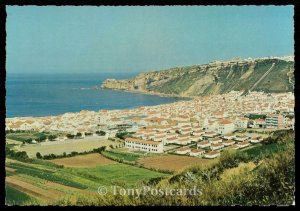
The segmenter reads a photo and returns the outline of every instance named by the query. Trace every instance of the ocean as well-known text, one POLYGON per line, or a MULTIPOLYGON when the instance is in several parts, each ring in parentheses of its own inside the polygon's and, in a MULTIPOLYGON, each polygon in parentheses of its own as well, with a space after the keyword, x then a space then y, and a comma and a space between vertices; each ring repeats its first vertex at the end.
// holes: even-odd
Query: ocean
POLYGON ((98 111, 102 109, 114 110, 115 109, 130 109, 143 106, 148 106, 171 103, 185 98, 168 97, 164 97, 112 90, 102 89, 100 87, 103 81, 108 78, 127 79, 137 75, 135 74, 113 73, 97 73, 93 74, 6 74, 6 117, 35 116, 42 116, 57 115, 69 112, 78 112, 82 110, 89 110, 98 111), (95 87, 99 87, 99 89, 95 89, 95 87))

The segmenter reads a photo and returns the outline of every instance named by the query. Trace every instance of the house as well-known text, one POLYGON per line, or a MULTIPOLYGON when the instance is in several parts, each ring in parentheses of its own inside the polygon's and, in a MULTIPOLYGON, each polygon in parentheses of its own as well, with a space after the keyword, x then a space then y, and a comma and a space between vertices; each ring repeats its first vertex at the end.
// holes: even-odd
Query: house
POLYGON ((193 131, 189 128, 185 129, 183 129, 181 130, 181 134, 186 134, 190 135, 192 132, 193 131))
POLYGON ((227 133, 229 134, 225 134, 223 137, 223 139, 230 140, 230 139, 234 139, 236 136, 232 133, 227 133))
POLYGON ((210 158, 209 159, 215 158, 219 156, 220 156, 220 152, 218 151, 211 151, 207 153, 203 156, 206 158, 210 158))
POLYGON ((242 118, 238 118, 236 119, 234 125, 235 123, 235 128, 247 128, 248 126, 248 119, 243 117, 242 118))
POLYGON ((163 144, 162 142, 158 142, 147 140, 138 139, 134 138, 126 138, 125 141, 125 147, 127 148, 139 150, 154 153, 163 153, 163 144))
POLYGON ((265 120, 263 119, 259 119, 261 118, 253 120, 253 123, 252 128, 264 128, 266 124, 265 120))
POLYGON ((206 131, 204 135, 203 133, 203 137, 212 138, 218 135, 218 134, 212 131, 207 131, 207 133, 206 131))
POLYGON ((244 135, 239 135, 241 136, 236 136, 235 140, 238 141, 243 142, 249 139, 249 137, 244 135))
POLYGON ((213 144, 210 146, 212 150, 216 150, 224 148, 224 144, 213 144))
POLYGON ((197 149, 202 148, 210 147, 211 145, 212 144, 208 141, 202 141, 198 143, 197 144, 197 149))
POLYGON ((19 129, 22 130, 33 130, 33 124, 34 122, 30 120, 25 121, 23 124, 20 125, 19 129))
POLYGON ((174 143, 176 143, 180 145, 187 145, 191 143, 191 139, 189 138, 186 138, 182 139, 176 139, 178 140, 174 143))
POLYGON ((205 150, 201 149, 192 149, 190 152, 190 156, 200 157, 201 156, 204 154, 205 154, 205 150))
POLYGON ((177 138, 175 137, 169 137, 171 138, 166 138, 164 141, 164 145, 171 144, 173 144, 177 142, 177 138))
POLYGON ((192 142, 197 142, 201 140, 202 140, 202 136, 196 135, 198 136, 195 135, 193 136, 190 137, 190 138, 192 142))
POLYGON ((230 146, 236 143, 235 142, 234 140, 228 140, 221 142, 225 145, 223 146, 230 146))
POLYGON ((179 135, 176 133, 167 133, 166 136, 168 138, 175 138, 179 135))
POLYGON ((211 144, 215 144, 222 143, 222 139, 218 137, 214 137, 216 138, 210 138, 209 141, 211 144))
POLYGON ((166 137, 165 135, 157 135, 159 136, 155 136, 155 137, 151 139, 154 141, 160 142, 164 140, 166 137))
POLYGON ((201 135, 205 134, 205 131, 203 130, 198 130, 200 129, 196 130, 193 130, 193 135, 198 136, 196 135, 201 135))
POLYGON ((222 120, 219 122, 217 132, 221 134, 224 134, 233 132, 235 129, 234 123, 226 119, 222 120))
POLYGON ((256 137, 251 137, 250 140, 251 143, 258 143, 262 141, 264 139, 262 137, 258 136, 256 137))
POLYGON ((236 145, 240 148, 244 148, 250 145, 250 143, 248 142, 241 142, 236 145))
POLYGON ((191 151, 191 149, 187 147, 183 147, 176 150, 177 155, 178 154, 182 154, 181 155, 190 153, 191 151))
POLYGON ((186 120, 182 121, 178 121, 177 123, 177 126, 181 127, 184 126, 191 126, 191 123, 188 121, 184 121, 186 120))

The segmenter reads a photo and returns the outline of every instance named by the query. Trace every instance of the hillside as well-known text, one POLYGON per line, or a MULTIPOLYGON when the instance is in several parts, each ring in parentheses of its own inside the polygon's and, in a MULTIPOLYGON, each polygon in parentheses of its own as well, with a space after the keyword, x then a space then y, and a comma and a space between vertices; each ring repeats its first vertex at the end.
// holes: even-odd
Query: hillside
POLYGON ((172 68, 165 70, 142 73, 131 79, 123 80, 108 79, 103 82, 102 88, 134 91, 158 94, 160 93, 164 94, 180 96, 203 96, 213 94, 220 94, 229 92, 233 90, 249 92, 247 91, 283 92, 293 91, 294 77, 294 62, 292 57, 278 57, 276 58, 239 59, 235 59, 228 61, 216 61, 206 64, 172 68))

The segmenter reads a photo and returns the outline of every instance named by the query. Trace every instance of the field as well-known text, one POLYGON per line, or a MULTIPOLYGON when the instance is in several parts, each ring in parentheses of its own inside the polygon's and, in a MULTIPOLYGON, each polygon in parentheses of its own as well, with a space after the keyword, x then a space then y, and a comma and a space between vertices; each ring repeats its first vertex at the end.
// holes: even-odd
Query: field
POLYGON ((16 140, 10 139, 7 138, 6 140, 6 144, 17 145, 21 145, 22 143, 21 142, 16 140))
POLYGON ((32 197, 14 188, 9 185, 6 185, 5 187, 5 191, 6 199, 5 197, 6 204, 14 205, 25 204, 32 201, 32 197))
POLYGON ((93 153, 93 154, 82 155, 68 158, 55 159, 50 161, 50 162, 67 167, 95 167, 97 166, 110 164, 117 163, 113 161, 108 159, 97 153, 93 153))
POLYGON ((90 151, 95 148, 98 148, 102 146, 108 146, 112 145, 115 146, 120 144, 120 142, 112 141, 104 139, 91 137, 91 138, 80 139, 76 140, 71 140, 61 141, 49 142, 38 144, 30 144, 22 146, 17 149, 20 151, 26 151, 29 157, 33 158, 34 157, 35 157, 37 152, 40 152, 42 156, 43 155, 53 154, 60 155, 64 153, 65 152, 68 154, 74 151, 79 152, 90 151))
POLYGON ((48 133, 46 134, 47 133, 31 132, 24 132, 20 133, 8 133, 6 134, 6 138, 9 139, 15 140, 21 142, 27 139, 32 138, 30 139, 35 139, 39 137, 41 135, 48 135, 48 133))
POLYGON ((57 163, 81 167, 62 167, 51 162, 47 161, 34 160, 29 163, 10 159, 6 159, 6 185, 10 193, 7 197, 6 202, 8 204, 24 204, 27 200, 27 196, 32 198, 38 200, 38 204, 50 204, 55 201, 67 198, 70 200, 84 196, 93 197, 97 196, 97 188, 100 186, 125 185, 129 187, 134 187, 144 181, 147 181, 153 178, 168 176, 170 174, 161 173, 129 165, 117 163, 100 157, 98 162, 96 153, 81 156, 56 160, 57 163), (78 159, 93 163, 84 167, 79 164, 75 164, 78 159), (96 159, 96 163, 91 161, 96 159), (110 165, 102 165, 105 163, 110 165), (21 196, 17 196, 18 192, 21 196))
POLYGON ((157 169, 164 170, 175 171, 177 172, 182 170, 190 166, 197 165, 209 165, 217 161, 219 159, 213 159, 211 160, 194 157, 175 155, 157 155, 159 156, 148 157, 142 158, 137 162, 147 168, 157 169))
POLYGON ((110 158, 115 159, 122 160, 126 161, 133 162, 137 161, 143 154, 138 153, 130 152, 126 149, 122 148, 118 149, 109 150, 102 152, 103 155, 110 158))

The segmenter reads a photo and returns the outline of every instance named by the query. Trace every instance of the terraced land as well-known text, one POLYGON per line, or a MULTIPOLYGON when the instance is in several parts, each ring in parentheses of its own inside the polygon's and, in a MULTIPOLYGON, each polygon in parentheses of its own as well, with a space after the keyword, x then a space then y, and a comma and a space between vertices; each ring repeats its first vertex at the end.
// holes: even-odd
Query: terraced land
MULTIPOLYGON (((38 204, 42 204, 46 205, 58 200, 67 199, 71 201, 83 196, 86 197, 97 197, 97 190, 99 186, 125 185, 129 187, 134 187, 153 178, 170 176, 169 174, 161 173, 133 166, 106 160, 99 165, 94 163, 93 165, 76 167, 72 163, 73 167, 63 167, 54 163, 47 161, 34 160, 31 163, 18 161, 11 159, 6 159, 6 183, 7 191, 11 193, 6 195, 6 204, 16 204, 20 205, 25 204, 32 199, 36 200, 38 204), (19 192, 23 196, 16 197, 19 192)), ((80 157, 87 161, 95 158, 96 154, 88 154, 86 158, 80 157)), ((64 159, 60 159, 59 163, 63 162, 67 163, 71 161, 61 161, 64 159)))

